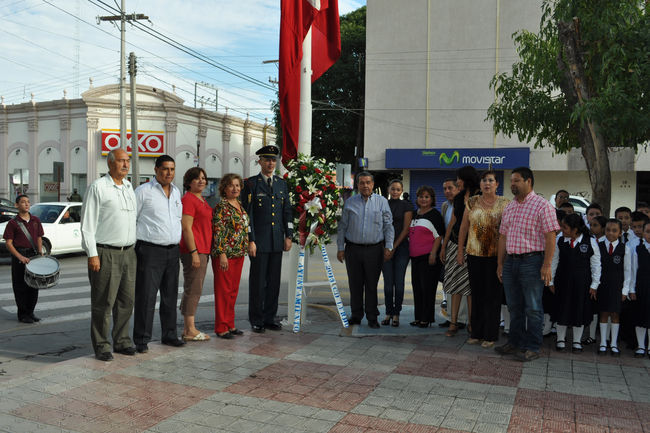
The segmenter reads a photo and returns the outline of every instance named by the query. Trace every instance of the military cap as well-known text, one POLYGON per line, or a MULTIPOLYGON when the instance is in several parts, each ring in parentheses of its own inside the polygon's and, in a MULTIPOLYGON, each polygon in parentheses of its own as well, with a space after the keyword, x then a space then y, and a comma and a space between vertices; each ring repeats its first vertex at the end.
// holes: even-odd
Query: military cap
POLYGON ((273 145, 268 145, 259 149, 256 153, 259 157, 272 158, 277 158, 280 152, 278 147, 277 147, 273 145))

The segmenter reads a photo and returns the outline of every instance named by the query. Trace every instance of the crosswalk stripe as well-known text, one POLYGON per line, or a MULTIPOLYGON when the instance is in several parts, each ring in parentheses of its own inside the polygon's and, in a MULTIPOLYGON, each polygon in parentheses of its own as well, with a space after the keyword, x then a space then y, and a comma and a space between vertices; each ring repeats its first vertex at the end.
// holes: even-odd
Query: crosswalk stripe
MULTIPOLYGON (((60 278, 58 282, 59 286, 60 285, 75 283, 84 282, 88 283, 88 276, 82 276, 78 277, 72 277, 60 278)), ((12 283, 10 282, 8 283, 0 283, 0 289, 12 289, 12 283)))

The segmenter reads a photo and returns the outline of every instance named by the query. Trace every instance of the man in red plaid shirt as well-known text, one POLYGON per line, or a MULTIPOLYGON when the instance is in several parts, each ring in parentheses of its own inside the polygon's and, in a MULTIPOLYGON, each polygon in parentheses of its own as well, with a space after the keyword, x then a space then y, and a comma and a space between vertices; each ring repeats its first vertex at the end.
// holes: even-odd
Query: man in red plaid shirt
POLYGON ((511 321, 507 344, 494 348, 500 354, 511 354, 521 361, 530 361, 538 358, 543 338, 543 319, 542 296, 543 287, 551 281, 551 263, 555 246, 556 232, 559 228, 555 210, 551 203, 533 192, 534 179, 532 171, 525 166, 513 170, 511 177, 511 190, 515 197, 504 210, 500 227, 500 236, 498 248, 498 277, 503 283, 511 321))

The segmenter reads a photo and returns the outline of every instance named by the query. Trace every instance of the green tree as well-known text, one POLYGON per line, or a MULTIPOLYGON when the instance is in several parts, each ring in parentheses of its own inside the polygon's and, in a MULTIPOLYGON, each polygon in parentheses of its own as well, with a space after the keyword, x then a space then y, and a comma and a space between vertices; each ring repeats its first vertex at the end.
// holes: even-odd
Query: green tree
POLYGON ((552 146, 557 153, 565 153, 574 148, 580 148, 587 165, 594 201, 602 205, 607 216, 611 199, 611 177, 608 152, 611 148, 630 147, 635 150, 650 139, 650 21, 647 2, 640 0, 543 0, 540 32, 519 31, 513 35, 520 60, 512 66, 512 72, 499 74, 493 78, 491 86, 496 89, 498 99, 488 110, 488 119, 492 120, 496 131, 508 136, 516 135, 521 141, 534 142, 535 147, 552 146))
MULTIPOLYGON (((363 118, 365 82, 365 48, 366 6, 340 17, 341 37, 341 55, 338 61, 312 85, 312 104, 313 108, 312 129, 312 156, 322 157, 331 162, 353 163, 356 155, 363 155, 363 118)), ((282 143, 279 104, 277 100, 272 103, 276 129, 278 134, 276 143, 282 143)))

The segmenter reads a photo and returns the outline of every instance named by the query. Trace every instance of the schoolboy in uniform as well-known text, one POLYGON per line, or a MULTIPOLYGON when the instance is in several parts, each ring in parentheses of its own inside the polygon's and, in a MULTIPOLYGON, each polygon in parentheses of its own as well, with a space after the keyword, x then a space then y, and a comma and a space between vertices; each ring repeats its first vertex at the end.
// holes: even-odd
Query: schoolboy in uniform
POLYGON ((634 356, 641 359, 646 353, 650 358, 650 353, 646 348, 646 334, 650 325, 650 222, 646 222, 644 226, 643 235, 643 239, 636 248, 632 256, 632 279, 629 296, 632 301, 634 312, 634 321, 637 346, 634 356))

